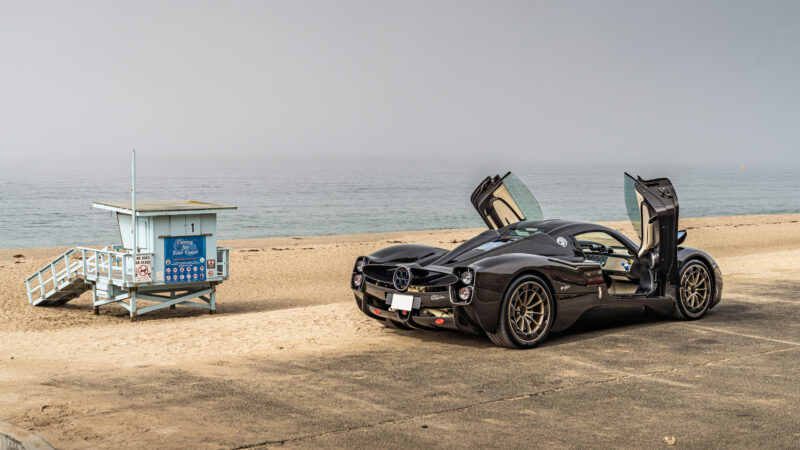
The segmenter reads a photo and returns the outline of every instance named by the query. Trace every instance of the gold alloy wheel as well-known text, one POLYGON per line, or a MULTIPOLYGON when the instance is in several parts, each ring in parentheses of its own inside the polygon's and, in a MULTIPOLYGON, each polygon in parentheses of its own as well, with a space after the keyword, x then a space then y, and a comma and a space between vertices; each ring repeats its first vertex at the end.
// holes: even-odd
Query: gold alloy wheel
POLYGON ((699 263, 695 263, 684 272, 681 278, 680 288, 681 300, 686 311, 690 315, 694 316, 703 313, 707 307, 710 301, 712 293, 710 276, 705 266, 699 263))
POLYGON ((508 305, 508 311, 509 325, 518 339, 527 342, 532 342, 539 338, 547 325, 550 300, 546 290, 539 283, 532 281, 521 283, 515 290, 511 300, 508 305))

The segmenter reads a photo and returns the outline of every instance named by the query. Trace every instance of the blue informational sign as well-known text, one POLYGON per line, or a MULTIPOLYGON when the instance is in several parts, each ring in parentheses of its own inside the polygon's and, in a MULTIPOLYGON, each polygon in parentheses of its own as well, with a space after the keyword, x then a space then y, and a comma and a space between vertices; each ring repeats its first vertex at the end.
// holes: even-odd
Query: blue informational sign
POLYGON ((187 236, 185 237, 173 237, 165 238, 165 279, 166 283, 183 283, 200 281, 204 281, 206 273, 205 248, 205 236, 187 236))

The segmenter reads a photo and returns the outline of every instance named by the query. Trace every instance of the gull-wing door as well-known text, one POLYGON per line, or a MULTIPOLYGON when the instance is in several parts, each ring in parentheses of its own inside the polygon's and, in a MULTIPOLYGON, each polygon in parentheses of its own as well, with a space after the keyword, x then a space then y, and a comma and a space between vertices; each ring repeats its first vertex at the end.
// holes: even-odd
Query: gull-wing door
POLYGON ((657 275, 656 289, 660 290, 663 295, 665 285, 662 281, 667 281, 674 286, 678 285, 677 250, 679 204, 677 196, 670 180, 666 178, 660 178, 649 180, 645 180, 640 177, 635 178, 625 172, 624 181, 624 187, 626 208, 634 229, 640 240, 640 248, 638 252, 638 256, 642 264, 655 271, 657 275))
POLYGON ((507 225, 523 221, 535 221, 543 219, 542 211, 536 199, 522 181, 509 171, 503 178, 498 175, 485 178, 472 193, 471 202, 488 227, 496 230, 507 225))

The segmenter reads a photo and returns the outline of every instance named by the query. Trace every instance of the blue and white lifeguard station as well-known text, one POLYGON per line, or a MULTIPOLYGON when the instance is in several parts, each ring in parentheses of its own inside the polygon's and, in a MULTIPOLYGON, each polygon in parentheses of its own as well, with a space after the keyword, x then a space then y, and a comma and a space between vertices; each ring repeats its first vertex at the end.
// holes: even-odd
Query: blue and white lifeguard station
POLYGON ((217 213, 236 209, 236 207, 190 200, 144 201, 137 203, 135 197, 135 153, 132 168, 132 197, 130 201, 96 201, 92 207, 114 212, 123 244, 98 249, 79 247, 70 249, 25 280, 29 303, 35 306, 50 306, 63 304, 92 289, 94 314, 98 314, 101 306, 116 303, 129 311, 132 321, 139 315, 163 308, 181 305, 206 309, 212 314, 216 309, 216 286, 229 278, 229 248, 217 246, 217 213))

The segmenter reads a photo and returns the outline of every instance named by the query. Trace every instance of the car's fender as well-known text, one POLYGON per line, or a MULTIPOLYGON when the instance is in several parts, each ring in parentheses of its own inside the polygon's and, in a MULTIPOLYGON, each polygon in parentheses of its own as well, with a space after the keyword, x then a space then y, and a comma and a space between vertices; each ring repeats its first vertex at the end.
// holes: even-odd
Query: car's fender
POLYGON ((714 295, 708 308, 713 308, 721 299, 723 284, 723 278, 721 270, 718 264, 711 255, 704 251, 691 247, 679 247, 678 252, 679 272, 685 263, 691 260, 699 260, 707 264, 712 271, 714 287, 714 295))
POLYGON ((597 271, 594 264, 576 264, 540 255, 514 253, 489 257, 475 262, 469 266, 476 271, 475 286, 475 295, 469 309, 474 319, 485 331, 496 332, 498 326, 499 310, 503 297, 511 282, 519 276, 529 273, 539 276, 548 285, 556 307, 556 317, 553 329, 563 329, 574 321, 597 296, 597 287, 585 282, 587 275, 597 271))

